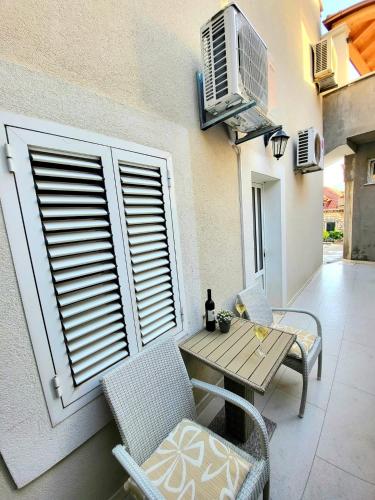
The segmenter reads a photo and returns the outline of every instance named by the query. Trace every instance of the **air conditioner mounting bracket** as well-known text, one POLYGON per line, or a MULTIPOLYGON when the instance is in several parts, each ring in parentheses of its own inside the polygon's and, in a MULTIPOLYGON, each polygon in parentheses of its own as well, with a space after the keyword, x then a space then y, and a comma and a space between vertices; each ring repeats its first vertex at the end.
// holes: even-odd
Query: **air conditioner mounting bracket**
MULTIPOLYGON (((225 111, 215 116, 211 115, 204 108, 204 97, 203 76, 202 72, 197 71, 196 74, 199 110, 200 127, 203 131, 222 123, 233 116, 237 115, 256 105, 256 101, 251 101, 246 103, 242 103, 231 107, 225 111)), ((281 129, 281 125, 272 127, 266 126, 247 133, 243 136, 241 138, 236 130, 235 134, 234 143, 238 145, 260 136, 267 135, 269 136, 281 129)))

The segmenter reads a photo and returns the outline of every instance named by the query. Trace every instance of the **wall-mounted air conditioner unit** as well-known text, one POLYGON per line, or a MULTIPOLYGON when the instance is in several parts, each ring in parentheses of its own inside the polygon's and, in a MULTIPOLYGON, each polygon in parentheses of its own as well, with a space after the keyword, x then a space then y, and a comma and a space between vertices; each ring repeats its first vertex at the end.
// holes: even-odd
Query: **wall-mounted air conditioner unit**
POLYGON ((236 5, 231 4, 211 18, 201 29, 201 45, 204 81, 204 109, 215 116, 238 104, 255 100, 255 106, 224 121, 230 126, 237 131, 246 133, 261 127, 274 125, 267 116, 268 96, 268 68, 267 47, 248 20, 236 5))
POLYGON ((313 46, 313 54, 314 80, 318 87, 320 93, 331 89, 337 87, 336 75, 337 73, 337 55, 334 43, 331 37, 328 37, 321 40, 313 46))
POLYGON ((313 126, 304 130, 298 131, 297 155, 297 159, 295 171, 303 174, 317 171, 323 169, 324 145, 323 141, 318 132, 313 126))

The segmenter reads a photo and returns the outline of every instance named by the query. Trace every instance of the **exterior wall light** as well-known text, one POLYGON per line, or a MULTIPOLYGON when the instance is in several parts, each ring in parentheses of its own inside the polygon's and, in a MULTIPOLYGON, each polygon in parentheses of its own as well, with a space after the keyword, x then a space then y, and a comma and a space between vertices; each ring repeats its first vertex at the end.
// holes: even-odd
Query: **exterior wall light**
POLYGON ((266 148, 270 140, 272 143, 273 155, 278 161, 284 154, 289 137, 282 129, 280 126, 280 129, 275 132, 273 132, 264 135, 264 143, 266 148))

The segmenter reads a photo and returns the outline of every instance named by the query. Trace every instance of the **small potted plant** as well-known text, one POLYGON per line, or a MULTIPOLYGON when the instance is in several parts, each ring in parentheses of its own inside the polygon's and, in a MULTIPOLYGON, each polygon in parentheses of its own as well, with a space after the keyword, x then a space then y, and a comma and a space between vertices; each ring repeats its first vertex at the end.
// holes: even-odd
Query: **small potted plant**
POLYGON ((230 328, 232 317, 233 319, 233 313, 230 311, 226 310, 222 310, 220 311, 219 311, 216 318, 219 325, 220 331, 223 333, 228 333, 230 328))

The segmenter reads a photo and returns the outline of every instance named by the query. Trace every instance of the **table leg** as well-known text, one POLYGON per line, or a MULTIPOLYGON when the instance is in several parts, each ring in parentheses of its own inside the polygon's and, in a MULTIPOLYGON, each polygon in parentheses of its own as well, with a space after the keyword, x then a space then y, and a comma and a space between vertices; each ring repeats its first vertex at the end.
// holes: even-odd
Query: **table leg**
MULTIPOLYGON (((253 429, 253 422, 242 409, 228 402, 225 402, 225 417, 226 433, 237 439, 241 442, 246 442, 250 435, 253 429)), ((224 376, 224 388, 244 398, 252 404, 254 404, 254 393, 250 388, 224 376)))

